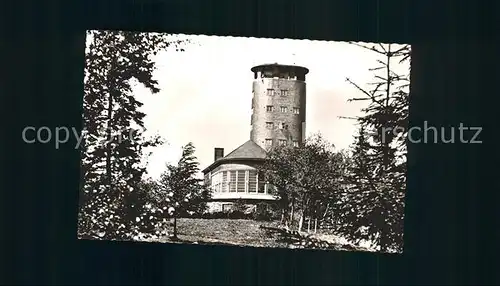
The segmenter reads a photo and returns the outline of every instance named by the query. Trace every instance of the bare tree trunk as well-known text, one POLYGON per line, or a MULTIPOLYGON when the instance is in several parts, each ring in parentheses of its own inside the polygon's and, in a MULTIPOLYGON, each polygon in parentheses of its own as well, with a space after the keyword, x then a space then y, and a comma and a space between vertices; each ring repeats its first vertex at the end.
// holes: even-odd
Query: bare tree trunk
MULTIPOLYGON (((388 229, 387 224, 385 221, 387 214, 386 210, 387 206, 386 206, 384 198, 383 198, 379 196, 381 202, 380 213, 380 217, 382 218, 382 222, 380 234, 380 251, 383 252, 387 252, 390 243, 388 240, 388 229)), ((384 192, 388 192, 388 188, 384 188, 383 190, 384 192)))
POLYGON ((304 211, 302 211, 300 215, 300 218, 298 227, 298 231, 301 232, 302 230, 303 223, 304 219, 304 211))
POLYGON ((303 198, 302 203, 302 210, 299 225, 299 232, 303 230, 302 229, 304 223, 304 219, 306 214, 309 214, 309 203, 310 199, 308 198, 304 200, 303 198))
MULTIPOLYGON (((380 210, 380 215, 382 223, 382 229, 380 233, 380 242, 381 252, 387 252, 387 237, 385 221, 386 217, 384 202, 384 200, 379 194, 380 210)), ((387 62, 386 66, 387 78, 387 85, 385 103, 386 108, 388 108, 391 91, 391 85, 392 81, 390 77, 390 61, 392 56, 391 49, 391 45, 388 45, 387 62)), ((390 148, 388 140, 386 140, 383 143, 383 175, 386 176, 389 168, 389 148, 390 148)), ((387 188, 384 188, 383 191, 385 193, 388 191, 387 188)))
MULTIPOLYGON (((328 213, 330 207, 330 203, 327 203, 327 205, 325 211, 321 217, 321 221, 324 221, 328 213)), ((316 217, 315 226, 315 234, 317 231, 318 223, 319 219, 317 218, 316 217)))
POLYGON ((296 198, 292 197, 291 204, 290 221, 290 228, 293 229, 294 223, 294 211, 295 199, 296 198))
POLYGON ((177 221, 176 214, 174 214, 174 221, 173 238, 176 239, 177 237, 177 221))
POLYGON ((285 225, 286 228, 288 228, 288 218, 287 216, 289 205, 284 203, 280 205, 282 209, 281 210, 281 224, 285 225))
POLYGON ((308 220, 307 232, 310 232, 311 222, 311 218, 309 215, 308 220))
POLYGON ((388 246, 387 248, 386 234, 385 230, 382 230, 380 233, 380 252, 387 252, 388 246))
POLYGON ((287 225, 287 214, 289 206, 288 197, 284 193, 281 197, 278 205, 281 209, 281 222, 282 224, 287 225))
POLYGON ((109 92, 108 100, 107 113, 107 121, 108 119, 107 125, 106 136, 107 140, 106 149, 106 168, 106 184, 108 188, 108 192, 111 193, 113 192, 112 180, 111 157, 111 148, 112 150, 111 141, 111 136, 112 138, 111 130, 112 126, 113 104, 113 99, 112 92, 109 92))
POLYGON ((281 209, 281 221, 280 219, 281 224, 285 226, 286 229, 288 229, 288 216, 287 218, 288 210, 289 206, 287 201, 283 201, 283 198, 282 201, 281 200, 279 206, 281 209))
POLYGON ((326 216, 330 206, 330 203, 328 203, 324 213, 322 217, 324 219, 326 216))

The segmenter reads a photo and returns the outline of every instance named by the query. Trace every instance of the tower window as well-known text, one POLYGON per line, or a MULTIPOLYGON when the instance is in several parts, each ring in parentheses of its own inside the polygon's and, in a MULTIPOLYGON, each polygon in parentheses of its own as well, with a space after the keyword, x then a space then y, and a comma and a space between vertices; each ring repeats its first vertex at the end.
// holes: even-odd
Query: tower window
POLYGON ((280 123, 279 128, 282 129, 288 129, 288 125, 285 123, 280 123))
POLYGON ((285 106, 281 106, 280 109, 281 112, 286 113, 287 111, 287 107, 285 106))
POLYGON ((273 96, 274 94, 274 89, 267 89, 267 95, 269 96, 273 96))
POLYGON ((286 144, 286 140, 282 139, 279 140, 279 145, 281 146, 285 146, 286 144))
POLYGON ((298 141, 294 140, 293 143, 293 147, 299 147, 298 141))
POLYGON ((288 96, 289 92, 288 90, 281 90, 281 96, 288 96))
POLYGON ((273 122, 266 122, 266 128, 269 129, 273 129, 274 125, 273 122))
POLYGON ((272 105, 268 105, 267 107, 266 105, 266 110, 267 112, 271 112, 274 111, 274 107, 272 105))
POLYGON ((272 139, 266 139, 265 142, 266 147, 268 147, 272 146, 272 139))
POLYGON ((293 113, 295 114, 299 114, 300 112, 299 108, 295 107, 293 109, 293 113))

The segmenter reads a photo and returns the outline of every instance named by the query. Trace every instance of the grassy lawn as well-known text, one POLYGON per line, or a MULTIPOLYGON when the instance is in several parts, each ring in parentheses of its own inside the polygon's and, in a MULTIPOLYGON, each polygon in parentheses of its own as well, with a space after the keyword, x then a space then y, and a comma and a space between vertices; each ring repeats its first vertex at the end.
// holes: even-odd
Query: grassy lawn
MULTIPOLYGON (((290 242, 285 241, 263 229, 261 226, 274 228, 279 227, 279 222, 266 222, 242 219, 196 219, 182 218, 177 220, 178 243, 216 244, 225 245, 235 245, 244 246, 280 248, 295 248, 290 242)), ((333 249, 342 250, 352 250, 371 251, 366 247, 355 247, 340 237, 334 235, 316 234, 315 238, 328 243, 333 249)), ((174 242, 167 236, 160 240, 162 242, 174 242)), ((169 227, 167 230, 172 235, 173 227, 169 227)), ((298 243, 293 243, 296 247, 298 243)))
MULTIPOLYGON (((225 244, 260 247, 286 247, 285 243, 276 242, 274 238, 270 237, 260 227, 261 225, 268 226, 277 226, 279 223, 271 222, 264 222, 241 219, 195 219, 183 218, 177 220, 177 231, 180 242, 185 243, 216 244, 225 244)), ((172 233, 174 227, 171 227, 167 230, 172 233)), ((163 240, 168 241, 168 237, 163 240)))

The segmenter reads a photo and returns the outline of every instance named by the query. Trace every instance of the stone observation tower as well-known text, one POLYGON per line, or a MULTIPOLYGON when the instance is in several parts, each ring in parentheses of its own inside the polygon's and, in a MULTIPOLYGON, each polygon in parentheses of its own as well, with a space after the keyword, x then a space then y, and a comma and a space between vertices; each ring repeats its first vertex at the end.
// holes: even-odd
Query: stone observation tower
POLYGON ((305 77, 309 70, 303 67, 291 65, 266 64, 253 67, 251 71, 253 72, 252 109, 250 139, 224 157, 224 148, 214 148, 214 162, 203 170, 205 183, 211 187, 213 193, 210 204, 210 211, 225 211, 230 209, 235 201, 243 201, 249 206, 255 206, 259 202, 276 200, 275 189, 258 170, 265 161, 267 153, 272 146, 285 145, 298 147, 303 144, 305 137, 306 88, 305 77))
POLYGON ((298 146, 302 144, 305 138, 306 88, 305 76, 309 71, 306 67, 272 64, 254 66, 251 70, 254 74, 253 88, 251 128, 250 139, 266 150, 271 146, 280 145, 289 145, 298 146))

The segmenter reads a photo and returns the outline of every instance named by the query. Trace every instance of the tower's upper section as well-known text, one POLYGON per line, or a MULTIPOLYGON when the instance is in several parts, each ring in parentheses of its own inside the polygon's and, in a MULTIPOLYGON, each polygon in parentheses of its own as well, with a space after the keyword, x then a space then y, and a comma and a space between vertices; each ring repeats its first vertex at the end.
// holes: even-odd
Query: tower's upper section
POLYGON ((285 79, 298 80, 305 81, 305 76, 309 71, 307 68, 299 66, 293 65, 282 65, 275 63, 273 64, 266 64, 255 66, 250 70, 254 73, 254 79, 263 78, 278 78, 285 79))
POLYGON ((304 141, 305 137, 306 89, 305 75, 310 71, 306 68, 298 66, 272 64, 266 64, 253 67, 254 78, 252 91, 253 95, 252 100, 252 111, 250 139, 267 151, 271 146, 281 145, 300 146, 304 141))

